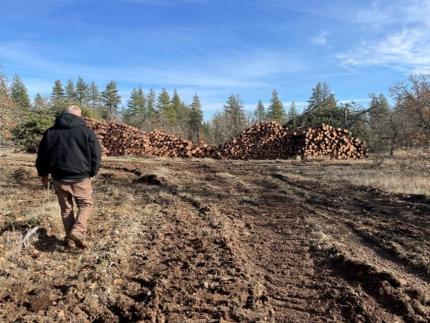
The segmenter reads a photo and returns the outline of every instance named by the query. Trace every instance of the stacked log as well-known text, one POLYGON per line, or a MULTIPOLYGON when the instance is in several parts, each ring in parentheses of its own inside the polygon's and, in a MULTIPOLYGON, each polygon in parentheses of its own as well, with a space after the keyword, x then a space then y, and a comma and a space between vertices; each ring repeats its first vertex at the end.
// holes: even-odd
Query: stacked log
POLYGON ((238 136, 230 141, 218 147, 218 157, 225 159, 287 159, 290 155, 290 143, 287 137, 288 133, 285 128, 276 122, 261 122, 246 129, 238 136))
POLYGON ((358 159, 366 157, 366 146, 364 142, 352 137, 349 130, 338 128, 323 124, 322 126, 291 131, 276 122, 264 122, 256 124, 246 129, 238 136, 216 148, 203 142, 195 144, 188 140, 156 130, 149 132, 145 132, 131 126, 115 122, 103 123, 90 119, 86 119, 87 124, 96 134, 102 145, 103 152, 109 156, 124 156, 122 155, 149 157, 155 156, 164 157, 189 157, 206 158, 204 157, 227 159, 286 159, 300 156, 304 158, 326 156, 335 159, 358 159))
POLYGON ((291 143, 291 155, 299 155, 305 157, 315 157, 328 156, 331 158, 340 160, 347 159, 362 159, 367 157, 366 147, 366 143, 357 138, 353 137, 348 129, 337 128, 324 124, 318 127, 303 129, 299 129, 293 132, 287 133, 291 143))
POLYGON ((87 126, 95 132, 107 156, 133 156, 150 157, 154 156, 165 157, 196 157, 200 158, 211 157, 215 157, 215 149, 211 146, 203 142, 198 144, 194 144, 190 141, 179 138, 173 135, 166 134, 160 131, 156 130, 149 132, 142 131, 134 127, 116 122, 103 123, 90 119, 86 119, 87 126))

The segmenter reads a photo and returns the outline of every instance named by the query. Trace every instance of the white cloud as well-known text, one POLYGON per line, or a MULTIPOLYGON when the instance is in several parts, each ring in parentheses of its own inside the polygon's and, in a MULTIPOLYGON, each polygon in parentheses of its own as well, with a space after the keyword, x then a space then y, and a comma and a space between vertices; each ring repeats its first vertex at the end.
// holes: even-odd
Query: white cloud
POLYGON ((273 76, 300 71, 305 67, 300 59, 287 54, 256 50, 251 50, 231 52, 225 51, 222 56, 218 53, 213 53, 209 56, 195 61, 193 65, 177 67, 175 61, 162 66, 150 65, 126 66, 119 68, 107 68, 50 60, 44 58, 31 49, 38 47, 33 44, 18 42, 16 43, 0 43, 0 59, 8 69, 18 68, 35 73, 43 71, 47 78, 60 79, 75 78, 79 76, 100 82, 106 82, 112 79, 121 82, 127 82, 144 85, 172 87, 194 87, 196 92, 206 88, 229 88, 233 90, 247 88, 271 88, 272 86, 268 80, 273 76))
POLYGON ((395 22, 395 13, 397 10, 395 3, 395 1, 387 7, 383 7, 379 1, 375 1, 371 3, 370 7, 364 9, 358 10, 356 17, 356 22, 369 25, 373 27, 388 24, 395 22))
POLYGON ((413 72, 422 73, 426 73, 430 72, 430 35, 428 31, 430 24, 430 2, 421 0, 405 1, 394 1, 386 7, 382 7, 380 3, 375 1, 367 11, 362 11, 358 13, 357 22, 365 24, 371 24, 373 16, 375 24, 383 24, 390 25, 386 32, 375 38, 370 33, 368 39, 363 40, 356 46, 345 52, 338 55, 341 65, 348 67, 367 65, 375 65, 388 66, 408 73, 413 72))
POLYGON ((325 31, 321 31, 318 35, 311 39, 311 42, 316 45, 324 46, 328 44, 328 33, 325 31))

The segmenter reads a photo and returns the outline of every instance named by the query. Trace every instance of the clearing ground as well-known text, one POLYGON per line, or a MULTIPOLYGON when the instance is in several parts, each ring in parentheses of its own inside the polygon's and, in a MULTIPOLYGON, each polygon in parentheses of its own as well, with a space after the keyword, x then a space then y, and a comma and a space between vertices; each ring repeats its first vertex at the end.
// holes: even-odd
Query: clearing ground
MULTIPOLYGON (((382 179, 373 178, 383 174, 370 162, 234 161, 162 159, 104 158, 101 172, 94 181, 96 207, 89 226, 90 248, 84 252, 66 251, 62 245, 62 228, 54 193, 40 186, 34 167, 34 156, 0 151, 0 321, 9 322, 337 322, 430 322, 430 201, 427 196, 429 181, 424 180, 413 195, 386 191, 402 191, 397 187, 384 187, 382 179), (22 239, 28 231, 38 226, 37 232, 27 239, 22 239), (366 174, 373 177, 365 181, 366 174)), ((397 176, 407 176, 408 168, 397 176)))

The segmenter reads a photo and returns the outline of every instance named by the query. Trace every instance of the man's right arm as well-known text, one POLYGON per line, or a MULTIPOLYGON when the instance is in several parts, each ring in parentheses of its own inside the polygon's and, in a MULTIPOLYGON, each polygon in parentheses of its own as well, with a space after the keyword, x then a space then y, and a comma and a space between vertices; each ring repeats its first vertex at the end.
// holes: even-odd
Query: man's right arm
POLYGON ((47 137, 48 129, 44 134, 42 139, 39 145, 36 162, 36 166, 38 174, 41 177, 47 177, 49 174, 48 164, 47 147, 47 137))

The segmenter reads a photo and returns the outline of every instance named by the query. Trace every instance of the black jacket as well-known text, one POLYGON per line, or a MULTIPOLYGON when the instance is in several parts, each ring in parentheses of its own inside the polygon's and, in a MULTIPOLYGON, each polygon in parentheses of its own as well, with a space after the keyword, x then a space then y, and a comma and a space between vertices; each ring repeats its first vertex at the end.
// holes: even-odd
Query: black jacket
POLYGON ((87 128, 83 119, 72 114, 64 113, 57 118, 53 127, 49 128, 44 134, 39 146, 36 164, 38 173, 40 177, 51 175, 56 180, 77 180, 95 176, 100 168, 101 152, 99 141, 93 131, 87 128))

